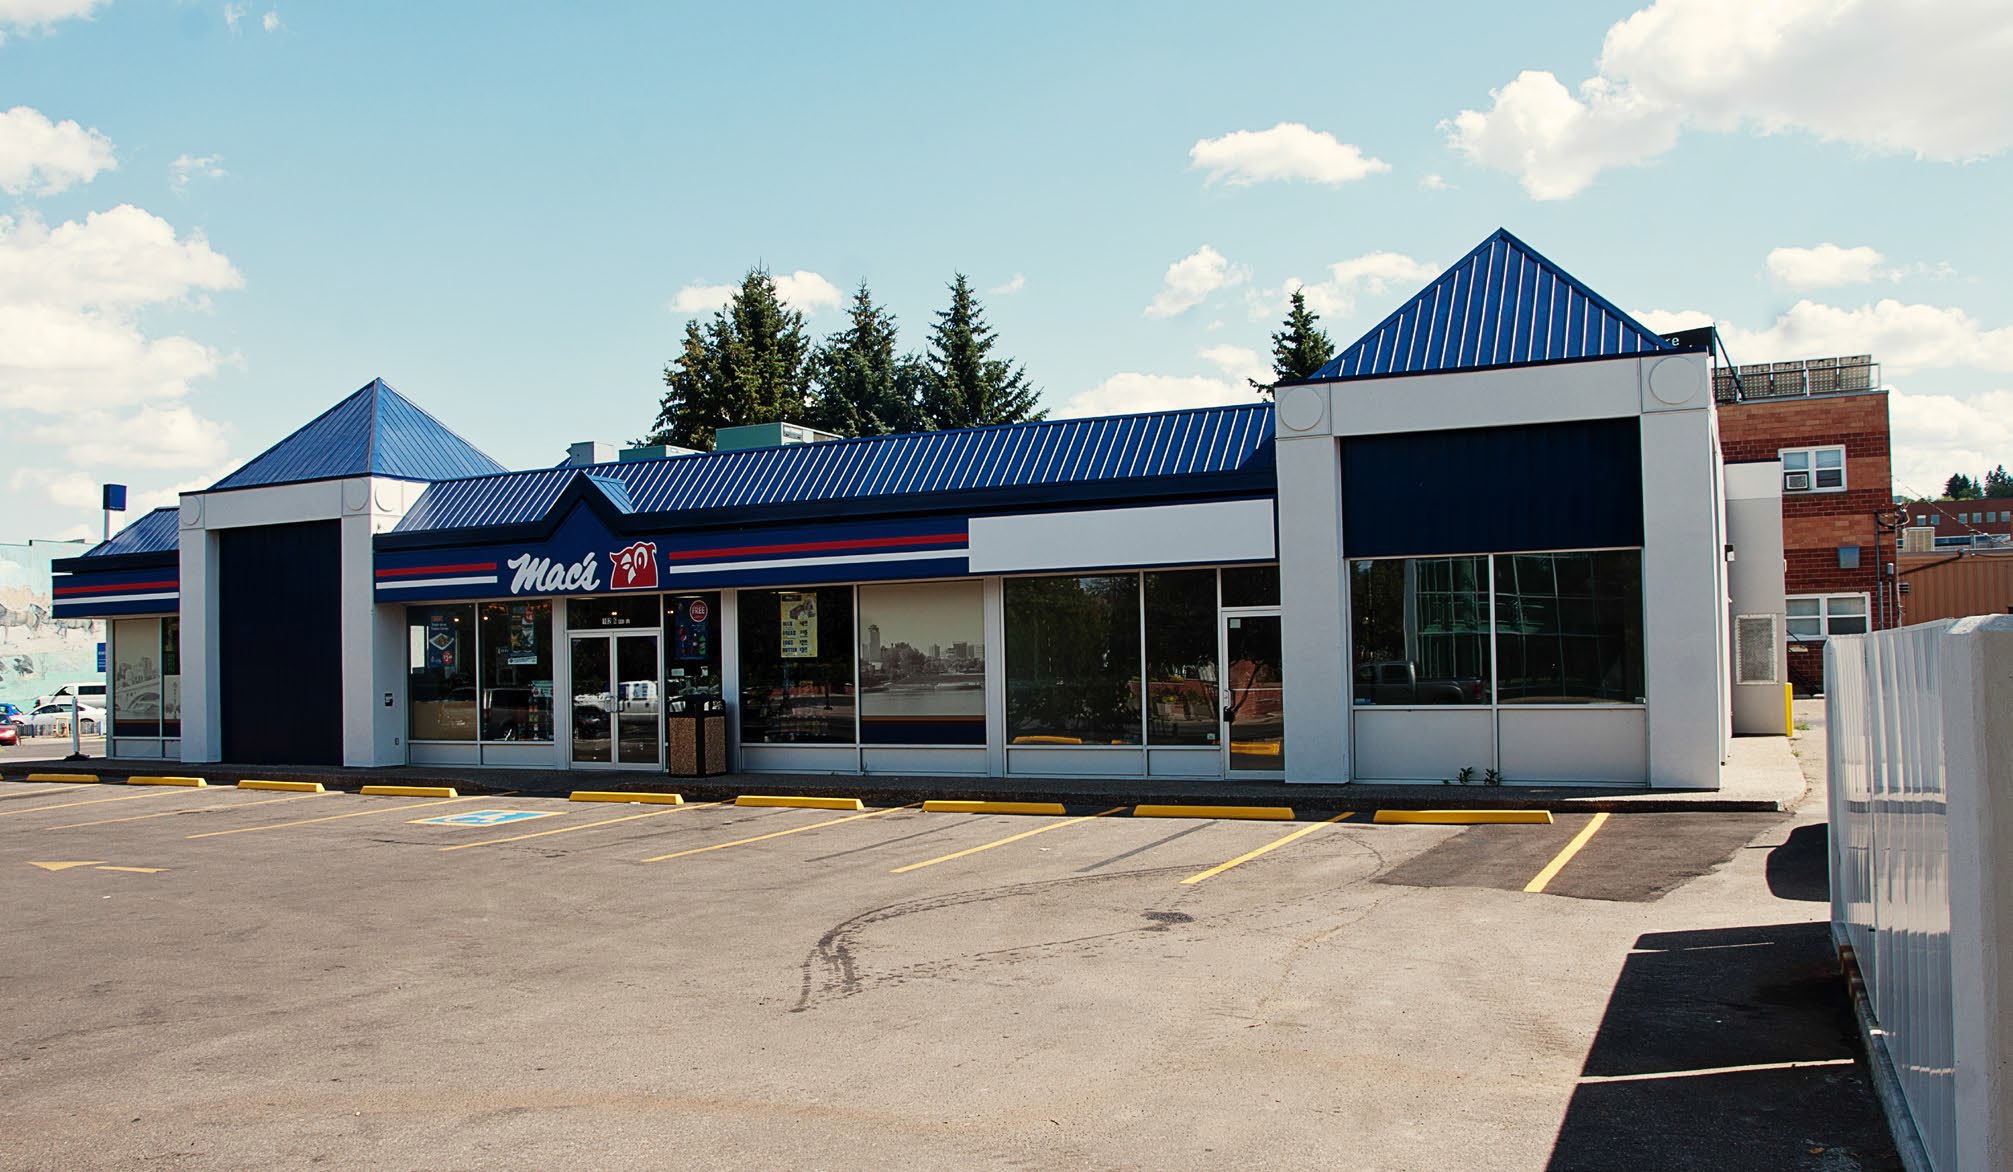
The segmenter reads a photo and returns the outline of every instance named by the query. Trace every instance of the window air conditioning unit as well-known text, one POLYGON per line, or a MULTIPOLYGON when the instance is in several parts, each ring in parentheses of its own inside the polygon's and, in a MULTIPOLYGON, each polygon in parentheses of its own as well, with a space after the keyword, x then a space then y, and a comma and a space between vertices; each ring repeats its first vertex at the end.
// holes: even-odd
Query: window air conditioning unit
POLYGON ((1785 473, 1785 491, 1809 491, 1811 486, 1810 473, 1806 472, 1791 472, 1785 473))

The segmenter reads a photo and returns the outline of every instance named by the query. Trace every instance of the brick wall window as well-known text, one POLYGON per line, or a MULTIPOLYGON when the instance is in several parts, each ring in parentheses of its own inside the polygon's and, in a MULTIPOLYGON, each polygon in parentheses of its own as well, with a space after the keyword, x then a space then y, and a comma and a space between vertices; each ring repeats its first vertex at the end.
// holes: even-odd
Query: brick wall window
POLYGON ((1833 492, 1846 490, 1844 463, 1845 450, 1843 446, 1825 447, 1782 449, 1779 454, 1784 466, 1784 493, 1833 492))
POLYGON ((1791 641, 1818 641, 1829 635, 1862 634, 1868 631, 1868 595, 1864 594, 1790 596, 1786 601, 1787 633, 1791 641))

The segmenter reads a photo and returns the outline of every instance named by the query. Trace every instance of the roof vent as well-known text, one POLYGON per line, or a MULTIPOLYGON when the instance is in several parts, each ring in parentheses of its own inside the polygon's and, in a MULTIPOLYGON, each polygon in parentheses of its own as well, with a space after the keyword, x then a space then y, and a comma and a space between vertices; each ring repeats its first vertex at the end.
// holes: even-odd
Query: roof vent
POLYGON ((582 466, 615 462, 617 458, 617 448, 615 444, 603 441, 583 441, 569 445, 567 466, 582 466))
POLYGON ((718 428, 715 433, 715 452, 723 452, 828 441, 842 438, 836 434, 789 422, 768 423, 718 428))
POLYGON ((700 454, 696 449, 661 444, 634 446, 622 449, 616 458, 621 462, 657 459, 700 454))

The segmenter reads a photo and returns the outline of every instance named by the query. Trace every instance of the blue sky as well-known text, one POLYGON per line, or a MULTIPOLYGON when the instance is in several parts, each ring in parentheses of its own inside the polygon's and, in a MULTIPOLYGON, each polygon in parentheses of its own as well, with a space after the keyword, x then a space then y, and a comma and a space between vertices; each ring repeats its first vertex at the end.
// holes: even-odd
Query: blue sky
POLYGON ((0 399, 9 539, 94 534, 97 482, 132 483, 137 507, 205 485, 378 375, 512 467, 553 464, 573 439, 629 440, 647 429, 684 321, 757 262, 774 272, 819 335, 839 327, 844 297, 864 278, 919 348, 954 271, 971 277, 1001 338, 1060 414, 1243 400, 1292 286, 1300 283, 1343 344, 1501 224, 1656 328, 1716 320, 1737 362, 1870 351, 1892 385, 1898 484, 1931 490, 1948 474, 2013 459, 2013 236, 2004 228, 2013 128, 2013 10, 1998 0, 1662 0, 1658 3, 1479 5, 1456 21, 1430 6, 1256 5, 781 6, 165 3, 134 0, 0 0, 0 399))

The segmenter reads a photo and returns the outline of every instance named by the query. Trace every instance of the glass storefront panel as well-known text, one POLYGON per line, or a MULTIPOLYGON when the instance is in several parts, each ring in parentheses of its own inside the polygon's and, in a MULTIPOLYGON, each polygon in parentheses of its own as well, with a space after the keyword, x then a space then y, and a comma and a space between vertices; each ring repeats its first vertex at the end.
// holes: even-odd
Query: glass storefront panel
POLYGON ((748 743, 856 744, 853 607, 852 587, 840 586, 791 591, 741 590, 737 602, 741 665, 741 739, 748 743))
POLYGON ((643 596, 576 596, 568 599, 566 624, 569 631, 582 632, 655 627, 661 622, 658 595, 643 596))
POLYGON ((859 586, 861 741, 869 744, 984 745, 986 712, 983 586, 976 580, 859 586))
POLYGON ((553 665, 551 603, 542 601, 484 603, 480 606, 481 684, 481 739, 495 741, 549 741, 553 739, 553 665))
POLYGON ((666 703, 670 712, 686 712, 689 706, 722 699, 720 616, 720 597, 716 592, 667 595, 664 600, 664 631, 667 680, 666 703))
POLYGON ((1497 555, 1494 561, 1497 652, 1500 658, 1499 703, 1510 704, 1644 703, 1644 686, 1641 554, 1637 549, 1592 552, 1497 555))
POLYGON ((610 642, 607 638, 570 639, 572 707, 571 757, 576 762, 611 763, 616 709, 610 642))
POLYGON ((1150 572, 1143 575, 1147 696, 1147 743, 1154 745, 1213 745, 1219 742, 1217 618, 1217 587, 1215 570, 1150 572))
POLYGON ((1227 567, 1222 570, 1222 606, 1229 608, 1279 605, 1280 597, 1279 569, 1277 565, 1227 567))
POLYGON ((408 608, 409 660, 408 693, 409 737, 414 740, 475 740, 477 729, 476 648, 475 609, 472 603, 408 608))
POLYGON ((1359 560, 1351 563, 1350 586, 1354 703, 1359 705, 1482 704, 1489 702, 1491 673, 1488 622, 1488 557, 1359 560))
POLYGON ((171 738, 180 736, 180 698, 179 617, 169 617, 161 620, 162 659, 162 736, 171 738))
POLYGON ((1010 744, 1138 745, 1142 738, 1139 686, 1141 661, 1139 580, 1137 575, 1098 575, 1007 579, 1004 584, 1007 694, 1007 739, 1010 744))
POLYGON ((1285 761, 1283 686, 1282 619, 1277 614, 1225 616, 1225 695, 1230 770, 1244 772, 1283 772, 1285 761))
POLYGON ((157 618, 118 619, 110 625, 113 660, 110 687, 112 734, 118 737, 151 738, 161 736, 162 693, 161 620, 157 618))

